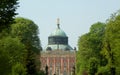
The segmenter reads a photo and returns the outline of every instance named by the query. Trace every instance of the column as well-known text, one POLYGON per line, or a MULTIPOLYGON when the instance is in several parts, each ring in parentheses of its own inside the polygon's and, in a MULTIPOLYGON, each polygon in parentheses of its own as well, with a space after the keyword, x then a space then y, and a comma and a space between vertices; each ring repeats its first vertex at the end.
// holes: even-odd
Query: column
POLYGON ((70 65, 69 66, 70 62, 69 64, 70 60, 69 62, 69 57, 67 57, 68 67, 67 71, 68 69, 68 74, 66 75, 69 75, 70 65))
POLYGON ((53 68, 53 74, 56 73, 55 70, 55 66, 56 60, 55 62, 55 58, 54 56, 53 68))
POLYGON ((63 75, 64 66, 63 65, 63 57, 61 57, 61 71, 60 69, 61 75, 63 75))

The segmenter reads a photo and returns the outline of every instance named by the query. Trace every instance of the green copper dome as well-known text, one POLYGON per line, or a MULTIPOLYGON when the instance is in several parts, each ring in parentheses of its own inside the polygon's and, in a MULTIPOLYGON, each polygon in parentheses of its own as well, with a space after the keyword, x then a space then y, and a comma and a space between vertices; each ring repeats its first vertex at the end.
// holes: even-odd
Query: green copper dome
POLYGON ((56 36, 67 37, 67 36, 64 31, 59 28, 55 28, 57 29, 49 35, 52 36, 56 36))
POLYGON ((55 29, 56 30, 52 32, 48 38, 48 44, 45 49, 48 50, 74 50, 72 48, 68 43, 68 38, 65 32, 61 29, 60 28, 59 24, 60 26, 59 21, 58 19, 57 28, 55 29))

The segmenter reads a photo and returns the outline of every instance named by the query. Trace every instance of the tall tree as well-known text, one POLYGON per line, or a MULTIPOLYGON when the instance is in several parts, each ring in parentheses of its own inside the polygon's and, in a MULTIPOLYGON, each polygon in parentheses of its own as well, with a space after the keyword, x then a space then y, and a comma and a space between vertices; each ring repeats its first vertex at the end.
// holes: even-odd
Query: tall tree
POLYGON ((36 73, 36 64, 38 66, 40 65, 35 63, 40 60, 38 59, 36 59, 40 54, 41 47, 40 42, 38 35, 38 26, 32 21, 28 19, 22 18, 18 17, 20 18, 16 18, 15 21, 16 23, 12 25, 12 31, 11 32, 13 37, 14 37, 18 36, 21 41, 25 46, 27 51, 26 63, 27 71, 28 75, 35 75, 36 73))
POLYGON ((18 0, 0 0, 0 33, 4 28, 8 28, 11 23, 12 23, 14 18, 17 13, 15 13, 16 10, 18 6, 18 0))
POLYGON ((79 50, 77 56, 77 61, 80 61, 78 62, 77 63, 78 67, 77 68, 79 74, 77 75, 81 75, 85 73, 89 73, 91 75, 95 74, 97 72, 98 64, 98 63, 94 63, 95 60, 95 62, 96 62, 100 61, 101 57, 100 52, 102 48, 102 42, 105 30, 105 24, 100 22, 96 22, 98 23, 93 24, 90 29, 90 32, 80 37, 78 41, 79 41, 78 44, 79 50), (91 64, 97 65, 96 68, 92 65, 91 64), (94 58, 94 62, 93 60, 93 62, 90 61, 94 58), (93 70, 97 69, 96 70, 96 71, 93 70), (88 67, 91 66, 93 67, 88 67), (92 71, 94 72, 91 72, 92 71))
POLYGON ((112 17, 108 20, 106 29, 104 43, 103 42, 104 46, 104 49, 103 47, 102 53, 106 58, 108 60, 108 64, 105 65, 108 67, 110 74, 108 75, 119 75, 120 73, 120 64, 119 66, 120 62, 120 59, 119 61, 120 53, 119 55, 120 51, 120 34, 119 36, 120 32, 120 12, 117 13, 111 16, 112 17))

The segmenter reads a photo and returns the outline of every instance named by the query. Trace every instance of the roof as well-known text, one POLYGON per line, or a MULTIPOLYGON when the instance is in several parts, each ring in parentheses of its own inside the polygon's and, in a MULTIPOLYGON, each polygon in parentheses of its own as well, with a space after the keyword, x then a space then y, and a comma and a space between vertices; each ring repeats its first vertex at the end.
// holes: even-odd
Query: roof
POLYGON ((56 36, 67 37, 66 33, 62 30, 60 28, 56 28, 56 30, 51 33, 50 36, 56 36))

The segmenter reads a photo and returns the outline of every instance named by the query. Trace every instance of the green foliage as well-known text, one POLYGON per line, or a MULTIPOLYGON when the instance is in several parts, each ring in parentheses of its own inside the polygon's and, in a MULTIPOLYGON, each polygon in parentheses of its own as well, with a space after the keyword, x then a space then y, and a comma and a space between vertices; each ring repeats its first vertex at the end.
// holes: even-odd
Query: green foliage
POLYGON ((6 51, 6 53, 7 51, 9 55, 11 60, 10 63, 14 64, 12 63, 16 62, 20 62, 23 63, 25 54, 26 52, 24 45, 20 42, 18 38, 13 38, 9 36, 7 37, 3 37, 5 38, 1 39, 1 43, 0 41, 2 50, 6 51))
POLYGON ((108 64, 109 68, 111 74, 109 75, 116 75, 114 74, 119 75, 120 74, 120 70, 119 72, 120 68, 120 64, 119 66, 120 63, 120 59, 119 61, 120 53, 119 55, 120 51, 120 41, 119 43, 120 39, 120 34, 119 36, 120 32, 120 25, 119 27, 120 23, 120 15, 118 15, 114 14, 108 21, 105 34, 104 42, 102 43, 104 43, 104 47, 101 53, 104 55, 102 56, 106 56, 105 57, 108 61, 107 66, 108 64), (114 72, 116 73, 112 74, 114 70, 114 72))
POLYGON ((98 66, 99 65, 98 58, 97 60, 94 56, 93 58, 90 58, 89 61, 89 70, 88 70, 90 75, 95 75, 96 72, 97 74, 98 66))
POLYGON ((97 62, 100 62, 101 60, 101 56, 100 52, 102 48, 102 41, 104 36, 105 28, 106 25, 103 23, 98 22, 98 23, 93 24, 90 29, 90 32, 86 34, 85 34, 79 38, 78 43, 78 47, 79 49, 77 55, 77 65, 76 63, 77 67, 77 74, 80 75, 87 73, 91 73, 91 75, 93 74, 92 72, 94 71, 94 75, 97 71, 98 65, 101 65, 97 63, 93 65, 95 65, 97 66, 91 67, 90 68, 90 64, 92 66, 92 63, 96 62, 96 60, 92 61, 94 62, 90 62, 91 59, 95 57, 97 59, 97 62))
POLYGON ((103 66, 99 68, 98 69, 98 73, 97 71, 96 75, 110 75, 110 70, 108 66, 103 66))
POLYGON ((24 44, 27 51, 27 56, 25 57, 26 63, 25 61, 26 70, 28 75, 36 75, 38 70, 36 69, 40 69, 40 67, 38 68, 39 65, 36 63, 39 61, 39 57, 37 60, 37 56, 41 55, 40 54, 41 47, 40 45, 40 41, 38 35, 38 26, 32 21, 31 20, 19 17, 20 18, 16 18, 15 21, 15 23, 11 26, 12 28, 12 32, 11 30, 12 37, 17 37, 15 36, 19 37, 20 41, 24 44))
MULTIPOLYGON (((26 62, 27 74, 30 75, 36 75, 37 73, 36 65, 37 66, 35 63, 35 53, 31 50, 27 50, 28 52, 27 53, 26 62)), ((39 69, 40 69, 40 68, 39 67, 39 69)))
POLYGON ((12 75, 26 75, 27 74, 26 71, 25 66, 24 68, 23 64, 17 63, 12 67, 12 75))
POLYGON ((20 42, 18 38, 13 38, 9 36, 7 37, 2 38, 4 39, 0 39, 0 64, 1 62, 0 67, 1 67, 0 70, 1 71, 0 74, 5 75, 7 75, 11 73, 12 66, 16 64, 16 62, 24 63, 24 59, 26 51, 24 45, 20 42))
POLYGON ((46 75, 44 71, 43 70, 39 70, 41 71, 36 75, 46 75))
POLYGON ((104 33, 105 29, 105 23, 98 22, 94 24, 90 27, 90 33, 93 33, 100 36, 104 33))
POLYGON ((77 65, 76 63, 77 69, 77 75, 84 75, 86 71, 89 75, 119 75, 120 73, 120 64, 119 66, 120 62, 119 58, 120 56, 120 34, 119 36, 120 32, 120 12, 118 12, 114 14, 109 18, 111 19, 108 19, 106 24, 102 23, 99 22, 92 25, 90 29, 90 32, 86 34, 85 34, 79 38, 78 46, 79 50, 77 53, 77 65))
POLYGON ((34 73, 36 70, 36 61, 39 61, 35 58, 40 54, 40 50, 42 49, 40 45, 40 41, 38 35, 38 26, 33 22, 30 20, 22 18, 17 18, 14 20, 15 15, 17 15, 17 13, 15 12, 18 6, 18 0, 1 0, 0 3, 0 74, 3 75, 34 75, 37 73, 34 73), (30 74, 29 74, 30 71, 32 71, 30 72, 34 72, 30 74), (29 69, 31 70, 29 71, 28 71, 29 69), (10 29, 11 26, 11 31, 10 29), (29 64, 29 68, 28 67, 29 64))
POLYGON ((11 23, 12 23, 14 18, 17 13, 15 13, 16 10, 18 6, 18 0, 0 0, 0 33, 4 28, 8 28, 11 23))
POLYGON ((10 58, 7 52, 3 50, 1 46, 2 46, 0 42, 0 74, 4 75, 8 75, 10 73, 11 69, 11 64, 9 63, 10 59, 10 58))
POLYGON ((87 42, 88 44, 87 38, 88 34, 86 34, 82 36, 79 38, 79 40, 78 44, 79 50, 77 53, 77 58, 76 56, 77 60, 76 58, 77 62, 76 64, 77 68, 77 71, 78 75, 80 75, 85 71, 86 71, 88 66, 87 63, 88 65, 88 60, 85 59, 89 59, 89 54, 90 50, 88 49, 87 42), (88 50, 89 50, 89 51, 88 52, 88 50))
POLYGON ((26 45, 28 43, 32 44, 31 45, 32 50, 37 53, 39 53, 41 49, 40 42, 38 35, 38 26, 32 21, 31 20, 19 17, 15 19, 15 22, 12 26, 12 31, 11 32, 13 37, 17 37, 16 36, 20 38, 21 42, 25 44, 26 45))

